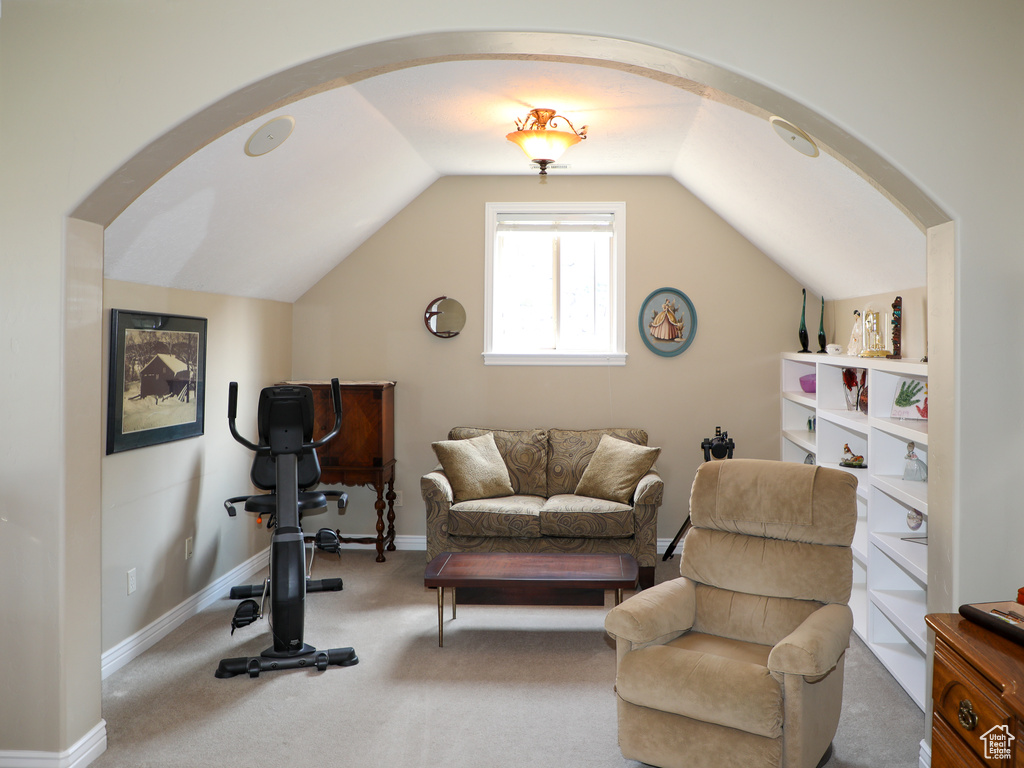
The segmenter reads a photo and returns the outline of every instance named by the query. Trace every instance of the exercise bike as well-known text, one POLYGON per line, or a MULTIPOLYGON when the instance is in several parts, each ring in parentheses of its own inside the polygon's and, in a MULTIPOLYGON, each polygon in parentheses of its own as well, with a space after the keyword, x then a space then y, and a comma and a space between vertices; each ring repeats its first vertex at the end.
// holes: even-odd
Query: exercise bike
MULTIPOLYGON (((306 538, 301 527, 302 513, 326 509, 327 495, 337 497, 340 508, 347 497, 337 492, 308 491, 319 482, 320 470, 315 450, 339 434, 341 422, 340 382, 336 378, 331 381, 335 422, 330 432, 319 440, 313 441, 313 396, 309 387, 284 385, 263 388, 258 407, 259 444, 254 444, 238 434, 235 425, 237 406, 237 382, 229 384, 228 418, 230 431, 235 440, 256 453, 251 476, 256 486, 273 493, 235 497, 224 502, 230 516, 235 514, 233 504, 244 500, 246 510, 269 514, 268 526, 273 528, 270 549, 270 576, 264 586, 233 588, 232 598, 270 594, 272 645, 258 656, 222 659, 214 675, 221 679, 245 673, 257 678, 262 671, 311 667, 323 672, 329 665, 351 666, 359 661, 352 647, 319 650, 303 642, 305 593, 309 591, 342 589, 341 579, 326 579, 319 583, 307 582, 305 559, 306 538), (272 486, 267 469, 273 472, 272 486)), ((333 531, 322 529, 314 539, 322 548, 339 552, 340 545, 333 531)), ((233 629, 249 623, 259 617, 250 610, 232 620, 233 629)))

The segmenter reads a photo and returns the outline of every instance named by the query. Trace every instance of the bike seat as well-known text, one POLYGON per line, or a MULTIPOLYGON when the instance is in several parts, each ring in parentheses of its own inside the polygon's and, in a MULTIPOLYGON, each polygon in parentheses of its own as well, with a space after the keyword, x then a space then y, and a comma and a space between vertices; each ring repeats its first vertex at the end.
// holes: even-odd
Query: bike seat
MULTIPOLYGON (((248 497, 245 502, 244 509, 249 512, 254 512, 261 515, 269 515, 275 512, 277 508, 277 494, 259 494, 248 497)), ((327 510, 327 501, 325 495, 321 492, 299 492, 298 497, 298 511, 300 516, 306 513, 327 510)))

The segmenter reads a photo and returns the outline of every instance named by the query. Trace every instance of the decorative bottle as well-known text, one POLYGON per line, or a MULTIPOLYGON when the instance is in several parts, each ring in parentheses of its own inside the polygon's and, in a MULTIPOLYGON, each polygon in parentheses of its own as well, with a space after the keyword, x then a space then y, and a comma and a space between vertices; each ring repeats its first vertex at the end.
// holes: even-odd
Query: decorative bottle
POLYGON ((801 318, 799 330, 799 339, 803 348, 798 352, 805 353, 809 353, 808 345, 809 339, 805 318, 806 308, 806 289, 802 289, 803 297, 803 305, 801 314, 801 318))
POLYGON ((827 341, 823 323, 824 309, 824 299, 822 296, 821 303, 821 315, 818 334, 819 353, 826 353, 826 347, 827 341))

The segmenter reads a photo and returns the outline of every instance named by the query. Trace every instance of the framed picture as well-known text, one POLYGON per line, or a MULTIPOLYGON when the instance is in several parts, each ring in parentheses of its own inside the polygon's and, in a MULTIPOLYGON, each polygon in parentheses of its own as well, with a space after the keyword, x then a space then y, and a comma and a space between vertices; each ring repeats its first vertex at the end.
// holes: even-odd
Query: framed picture
POLYGON ((638 320, 640 334, 644 342, 649 349, 659 355, 668 357, 678 355, 687 349, 694 339, 697 329, 697 316, 692 303, 685 294, 675 288, 661 288, 651 293, 642 304, 638 320))
POLYGON ((893 419, 905 419, 928 420, 928 395, 927 382, 912 378, 902 377, 897 380, 891 415, 893 419))
POLYGON ((110 454, 200 435, 204 433, 205 367, 207 320, 202 318, 111 309, 109 386, 106 453, 110 454))

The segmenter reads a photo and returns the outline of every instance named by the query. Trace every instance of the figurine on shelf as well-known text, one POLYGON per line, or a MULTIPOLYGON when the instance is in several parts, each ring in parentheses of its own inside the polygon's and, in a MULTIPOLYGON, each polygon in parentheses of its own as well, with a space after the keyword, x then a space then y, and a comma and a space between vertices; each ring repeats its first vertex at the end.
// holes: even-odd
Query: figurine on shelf
POLYGON ((859 310, 854 310, 854 321, 847 350, 847 354, 853 356, 858 356, 863 349, 863 324, 861 314, 859 310))
POLYGON ((892 305, 893 313, 891 319, 893 352, 886 357, 891 359, 901 359, 902 314, 902 297, 897 295, 892 305))
POLYGON ((867 466, 863 456, 855 454, 850 448, 848 444, 844 444, 844 451, 843 458, 839 461, 840 466, 852 468, 864 468, 867 466))
POLYGON ((912 441, 907 444, 907 453, 905 457, 905 466, 903 474, 903 480, 910 481, 927 481, 927 466, 917 455, 915 451, 916 445, 912 441))

